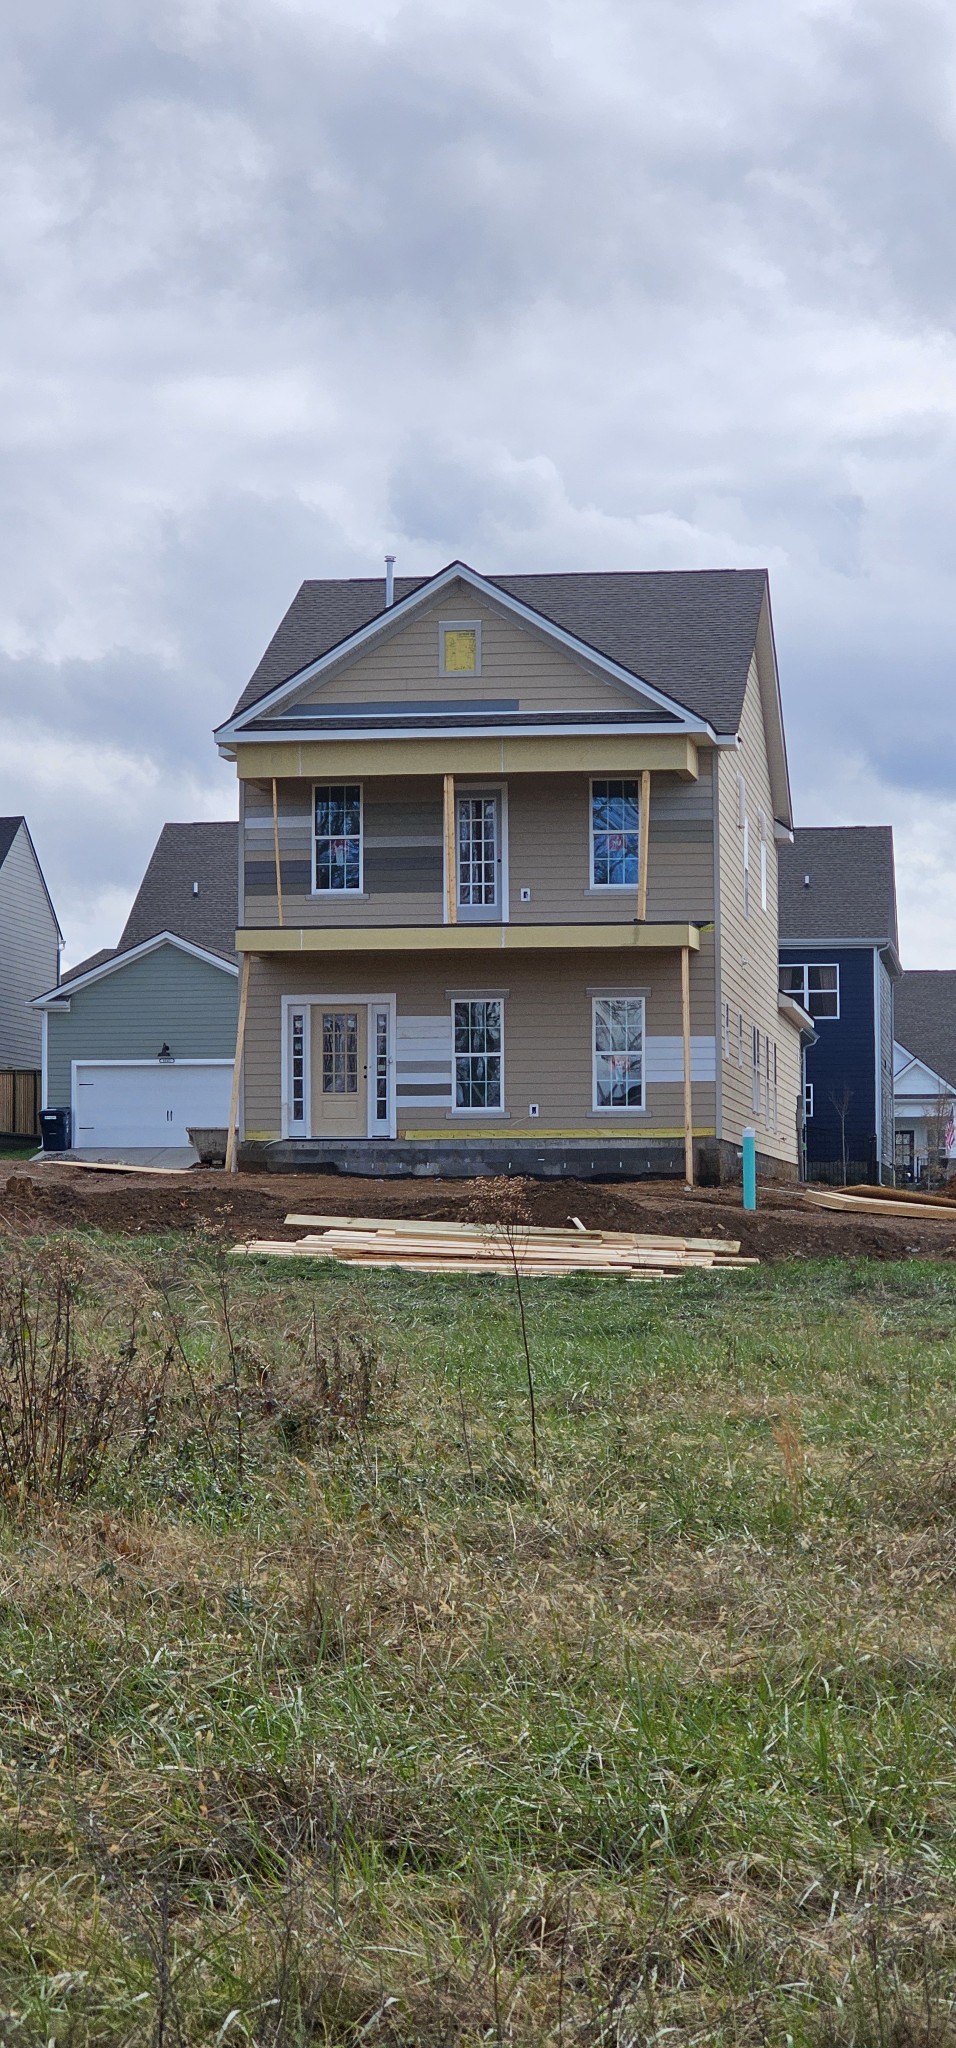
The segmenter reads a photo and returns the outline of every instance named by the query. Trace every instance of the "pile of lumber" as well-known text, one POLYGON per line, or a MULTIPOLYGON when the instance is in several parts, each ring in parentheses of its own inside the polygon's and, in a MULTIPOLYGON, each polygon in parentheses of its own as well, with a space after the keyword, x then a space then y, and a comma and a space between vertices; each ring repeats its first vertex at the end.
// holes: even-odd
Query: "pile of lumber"
POLYGON ((286 1226, 307 1228, 308 1234, 294 1241, 259 1240, 235 1247, 235 1255, 301 1259, 329 1259, 364 1267, 395 1267, 423 1273, 487 1273, 512 1276, 516 1267, 522 1277, 555 1277, 580 1272, 621 1275, 633 1281, 659 1281, 692 1268, 727 1271, 759 1263, 739 1256, 739 1242, 627 1232, 590 1231, 579 1225, 573 1229, 409 1220, 289 1215, 286 1226))
POLYGON ((941 1194, 923 1194, 917 1190, 885 1188, 867 1185, 837 1190, 812 1188, 804 1191, 804 1201, 815 1208, 874 1216, 905 1217, 915 1222, 923 1219, 956 1221, 956 1200, 941 1194))

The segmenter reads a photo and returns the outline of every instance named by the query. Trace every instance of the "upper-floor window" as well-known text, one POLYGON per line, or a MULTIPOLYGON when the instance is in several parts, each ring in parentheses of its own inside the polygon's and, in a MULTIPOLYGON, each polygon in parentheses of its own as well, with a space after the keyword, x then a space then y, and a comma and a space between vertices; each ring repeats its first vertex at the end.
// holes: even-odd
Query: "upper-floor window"
POLYGON ((468 675, 476 676, 481 674, 481 630, 480 621, 455 621, 441 622, 439 629, 439 673, 444 676, 468 675))
POLYGON ((636 780, 616 780, 600 779, 591 782, 591 886, 596 887, 636 887, 638 878, 639 848, 639 815, 638 786, 636 780))
POLYGON ((337 785, 317 785, 314 790, 314 855, 315 865, 314 888, 317 892, 362 892, 362 789, 359 783, 337 785))
POLYGON ((780 969, 780 987, 782 993, 792 996, 816 1021, 836 1021, 840 1014, 839 967, 835 964, 802 963, 782 965, 780 969))

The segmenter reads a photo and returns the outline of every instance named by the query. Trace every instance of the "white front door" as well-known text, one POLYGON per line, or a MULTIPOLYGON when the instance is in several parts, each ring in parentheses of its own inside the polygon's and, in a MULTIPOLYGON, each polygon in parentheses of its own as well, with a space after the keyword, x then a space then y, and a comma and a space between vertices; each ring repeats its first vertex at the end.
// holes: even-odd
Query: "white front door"
POLYGON ((395 997, 310 996, 304 999, 285 999, 286 1025, 283 1127, 286 1135, 341 1140, 394 1136, 394 1029, 395 997))
POLYGON ((188 1146, 188 1127, 224 1128, 228 1126, 233 1062, 176 1060, 171 1062, 76 1062, 73 1069, 74 1147, 105 1149, 188 1146))

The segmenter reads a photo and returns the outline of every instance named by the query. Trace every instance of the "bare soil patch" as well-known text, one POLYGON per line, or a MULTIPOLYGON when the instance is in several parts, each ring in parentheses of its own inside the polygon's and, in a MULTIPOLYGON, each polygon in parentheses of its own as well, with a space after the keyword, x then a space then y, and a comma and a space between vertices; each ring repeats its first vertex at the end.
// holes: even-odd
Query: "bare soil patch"
MULTIPOLYGON (((87 1226, 134 1235, 178 1230, 217 1229, 234 1241, 256 1234, 283 1235, 288 1212, 452 1220, 467 1216, 479 1182, 420 1179, 385 1180, 337 1175, 226 1174, 200 1168, 172 1176, 84 1171, 66 1162, 19 1166, 0 1181, 0 1226, 34 1233, 87 1226)), ((738 1187, 686 1191, 675 1181, 642 1181, 599 1184, 566 1179, 533 1183, 528 1197, 532 1223, 564 1225, 574 1215, 593 1228, 644 1230, 739 1239, 744 1252, 770 1262, 791 1258, 952 1259, 956 1254, 956 1222, 900 1217, 859 1216, 808 1210, 796 1190, 767 1185, 760 1188, 757 1215, 743 1213, 738 1187)))

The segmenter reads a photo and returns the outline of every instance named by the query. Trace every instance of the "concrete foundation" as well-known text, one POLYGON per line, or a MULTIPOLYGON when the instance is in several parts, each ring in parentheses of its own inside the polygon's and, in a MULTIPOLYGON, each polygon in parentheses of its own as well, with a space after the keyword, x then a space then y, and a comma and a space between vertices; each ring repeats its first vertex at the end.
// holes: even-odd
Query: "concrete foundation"
POLYGON ((541 1147, 528 1140, 471 1142, 444 1141, 409 1143, 390 1140, 371 1140, 332 1144, 314 1139, 292 1139, 265 1144, 243 1143, 239 1149, 239 1170, 343 1174, 376 1177, 471 1178, 511 1174, 539 1178, 612 1179, 683 1178, 684 1164, 682 1144, 569 1141, 541 1147))

